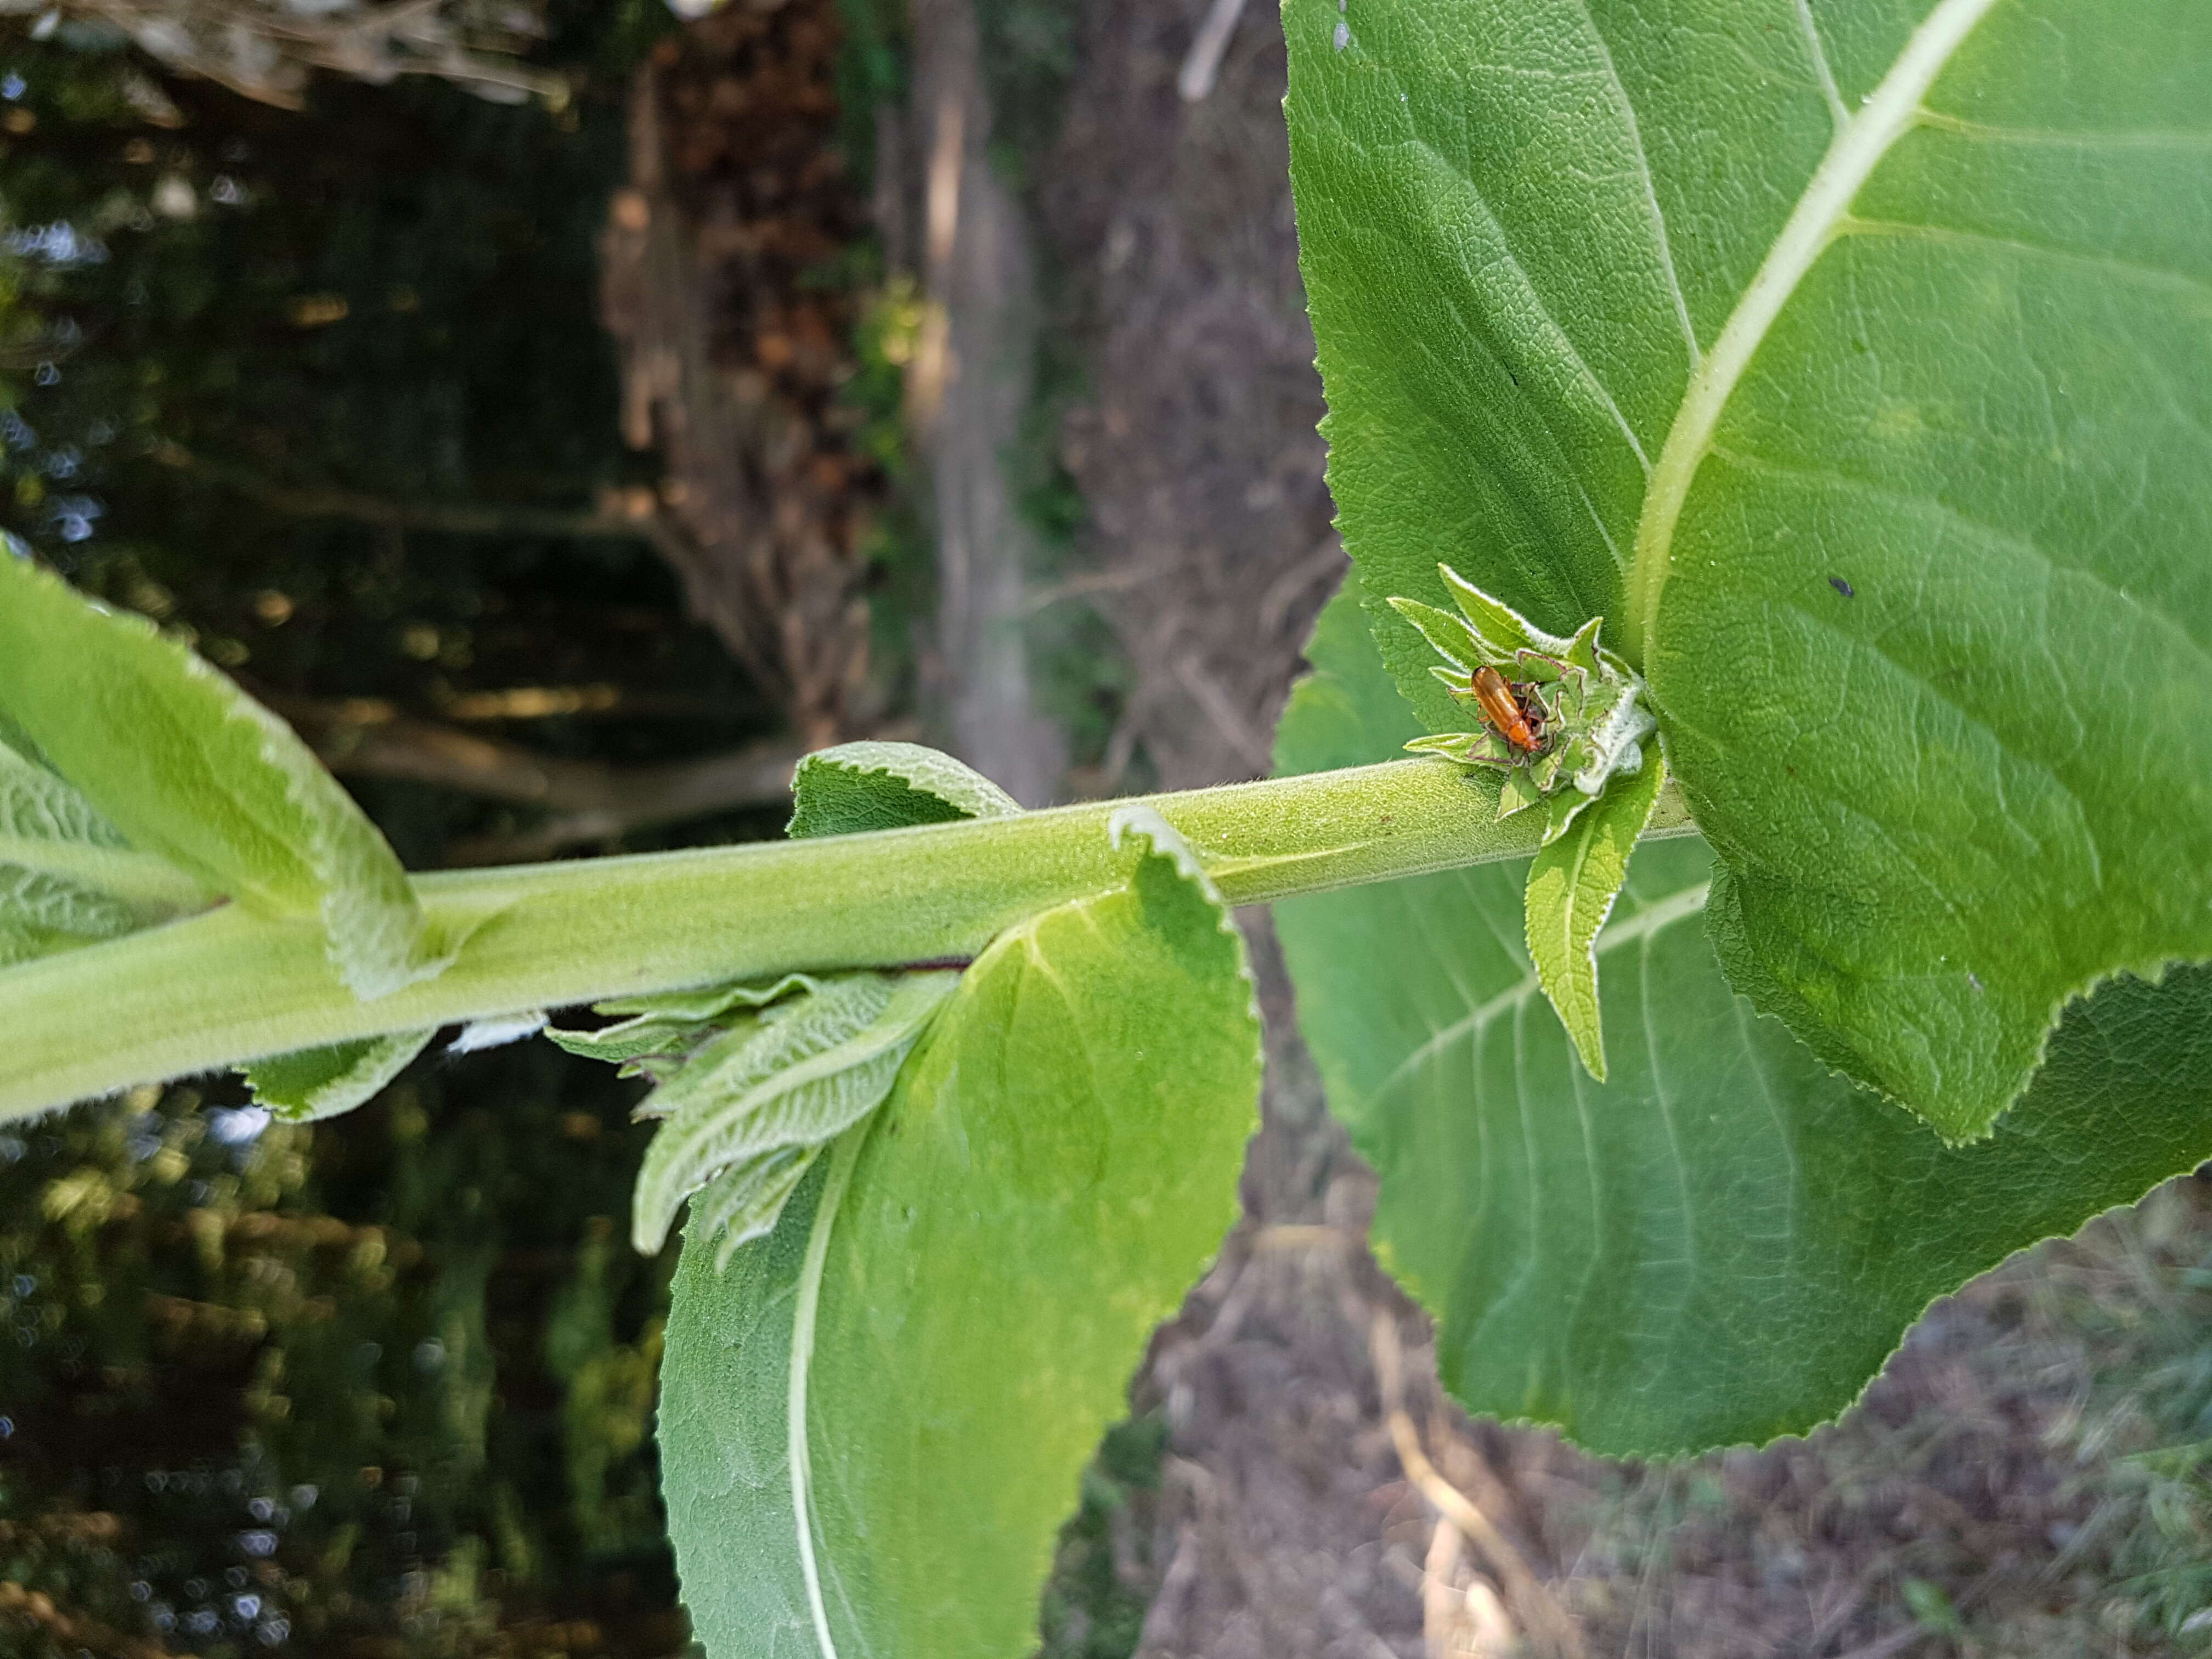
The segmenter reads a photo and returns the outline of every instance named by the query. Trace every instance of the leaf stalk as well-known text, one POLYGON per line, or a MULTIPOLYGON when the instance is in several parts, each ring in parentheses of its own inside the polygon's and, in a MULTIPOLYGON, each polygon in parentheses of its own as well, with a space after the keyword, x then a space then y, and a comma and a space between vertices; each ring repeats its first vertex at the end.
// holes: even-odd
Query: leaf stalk
MULTIPOLYGON (((438 976, 365 1001, 340 982, 313 923, 270 918, 235 904, 92 946, 0 969, 9 1042, 0 1060, 0 1117, 16 1116, 134 1086, 341 1041, 797 970, 887 968, 975 957, 1002 930, 1050 906, 1117 885, 1122 871, 1108 842, 1113 801, 916 829, 416 877, 429 930, 459 949, 438 976)), ((1147 798, 1197 853, 1228 902, 1239 905, 1532 854, 1541 830, 1530 815, 1496 821, 1496 778, 1431 758, 1411 760, 1147 798)), ((1686 809, 1670 793, 1653 817, 1653 834, 1692 833, 1686 809)))

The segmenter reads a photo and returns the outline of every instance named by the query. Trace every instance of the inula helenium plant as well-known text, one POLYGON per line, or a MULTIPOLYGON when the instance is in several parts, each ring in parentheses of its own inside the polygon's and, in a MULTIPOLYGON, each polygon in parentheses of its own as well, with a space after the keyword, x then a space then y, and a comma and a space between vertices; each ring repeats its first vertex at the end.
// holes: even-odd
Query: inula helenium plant
POLYGON ((1282 722, 1273 781, 1029 813, 950 757, 902 744, 831 749, 799 768, 790 840, 687 853, 415 878, 282 723, 147 623, 101 611, 24 558, 0 558, 0 1111, 24 1115, 144 1082, 234 1065, 276 1111, 313 1117, 357 1105, 449 1025, 531 1031, 652 1079, 634 1241, 654 1249, 689 1206, 658 1421, 684 1591, 711 1655, 971 1659, 1029 1653, 1054 1534, 1155 1323, 1176 1306, 1229 1226, 1260 1081, 1259 1027, 1234 906, 1272 902, 1330 1103, 1378 1175, 1377 1252, 1436 1318, 1444 1382, 1470 1410, 1553 1423, 1597 1452, 1660 1455, 1802 1431, 1848 1406, 1931 1297, 2212 1154, 2212 7, 2184 0, 1287 0, 1293 179, 1348 579, 1282 722))

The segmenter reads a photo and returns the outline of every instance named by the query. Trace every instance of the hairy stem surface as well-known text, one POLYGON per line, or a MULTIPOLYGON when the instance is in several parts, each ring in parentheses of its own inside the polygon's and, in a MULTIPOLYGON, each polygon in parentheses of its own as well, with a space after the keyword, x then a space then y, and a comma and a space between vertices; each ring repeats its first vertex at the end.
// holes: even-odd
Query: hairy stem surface
MULTIPOLYGON (((1006 927, 1049 906, 1115 885, 1125 863, 1109 849, 1106 821, 1119 802, 1098 802, 1000 818, 878 833, 417 877, 429 924, 459 951, 438 976, 372 1001, 358 1000, 337 979, 316 926, 258 916, 236 904, 108 942, 0 970, 8 1041, 0 1055, 0 1117, 264 1056, 374 1035, 801 969, 882 968, 974 957, 1006 927)), ((1494 776, 1423 758, 1148 799, 1198 853, 1227 901, 1237 905, 1529 854, 1540 835, 1540 813, 1497 821, 1494 776)), ((1654 814, 1653 834, 1688 832, 1687 813, 1670 793, 1654 814)))

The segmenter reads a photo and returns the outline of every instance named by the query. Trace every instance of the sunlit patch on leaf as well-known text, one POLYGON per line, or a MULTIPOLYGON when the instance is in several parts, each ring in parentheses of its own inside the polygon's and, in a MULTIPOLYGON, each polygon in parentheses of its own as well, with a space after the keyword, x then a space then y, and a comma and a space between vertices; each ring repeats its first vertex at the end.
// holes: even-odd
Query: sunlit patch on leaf
POLYGON ((445 1053, 455 1056, 474 1054, 522 1042, 546 1029, 549 1016, 539 1009, 468 1022, 447 1045, 445 1053))

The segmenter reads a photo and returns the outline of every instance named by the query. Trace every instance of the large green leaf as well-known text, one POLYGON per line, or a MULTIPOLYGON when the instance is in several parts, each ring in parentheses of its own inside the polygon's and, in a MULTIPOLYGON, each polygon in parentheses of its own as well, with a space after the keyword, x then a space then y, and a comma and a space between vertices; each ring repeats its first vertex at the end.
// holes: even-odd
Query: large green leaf
POLYGON ((27 560, 0 555, 0 715, 38 746, 43 758, 139 854, 154 855, 201 887, 270 915, 318 920, 344 981, 362 997, 381 995, 436 970, 438 951, 425 937, 421 910, 399 863, 383 837, 289 728, 200 659, 139 618, 94 605, 27 560))
MULTIPOLYGON (((1615 1455, 1668 1454, 1803 1431, 1850 1403, 1928 1301, 2039 1238, 2061 1232, 2212 1154, 2212 972, 2178 968, 2161 986, 2122 979, 2068 1012, 2045 1070, 1990 1140, 1954 1148, 1906 1114, 1839 1078, 1726 986, 1704 933, 1708 854, 1695 841, 1642 844, 1611 922, 1599 938, 1610 1080, 1593 1085, 1543 1003, 1520 939, 1522 866, 1495 866, 1281 902, 1275 909, 1305 1032, 1336 1111, 1382 1180, 1373 1231, 1379 1255, 1436 1316, 1443 1378, 1470 1410, 1555 1423, 1589 1448, 1615 1455)), ((1308 771, 1388 754, 1419 727, 1393 690, 1349 598, 1325 612, 1311 654, 1322 671, 1297 689, 1278 741, 1282 769, 1308 771)))
POLYGON ((1234 1216, 1242 1146, 1255 1124, 1260 1036, 1240 939, 1218 900, 1164 823, 1125 823, 1134 854, 1127 886, 1048 910, 1000 938, 969 969, 878 1114, 842 1138, 805 1178, 773 1232, 716 1273, 710 1251, 687 1239, 671 1316, 659 1420, 665 1492, 688 1606, 713 1659, 797 1656, 919 1659, 1018 1659, 1035 1650, 1038 1594, 1059 1527, 1103 1425, 1124 1413, 1124 1387, 1152 1332, 1202 1269, 1234 1216))
POLYGON ((2212 8, 2193 0, 1290 0, 1291 124, 1304 260, 1330 409, 1331 481, 1387 660, 1432 731, 1452 722, 1414 629, 1382 605, 1392 594, 1440 602, 1439 557, 1560 633, 1594 614, 1650 680, 1675 772, 1721 859, 1712 916, 1731 979, 1839 1066, 1962 1139, 1981 1134, 2024 1085, 2064 1000, 2116 971, 2212 957, 2212 8))

